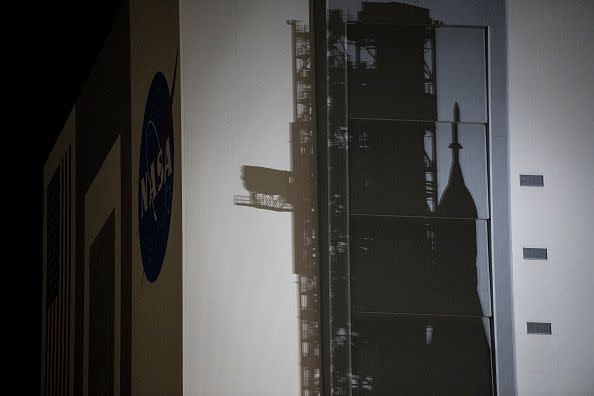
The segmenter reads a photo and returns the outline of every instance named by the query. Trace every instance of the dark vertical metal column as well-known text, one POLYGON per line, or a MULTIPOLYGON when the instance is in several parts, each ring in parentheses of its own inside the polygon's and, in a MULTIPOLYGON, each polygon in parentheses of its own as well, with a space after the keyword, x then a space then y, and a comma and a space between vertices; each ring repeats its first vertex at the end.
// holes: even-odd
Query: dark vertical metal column
POLYGON ((327 47, 326 34, 327 30, 326 15, 326 0, 310 0, 310 31, 312 35, 311 64, 311 69, 313 76, 313 98, 312 115, 316 130, 317 176, 318 184, 317 188, 318 202, 318 244, 320 251, 319 257, 320 279, 320 284, 321 354, 322 365, 321 376, 321 387, 323 395, 331 395, 330 344, 330 292, 328 287, 330 278, 329 269, 329 250, 328 205, 329 200, 328 189, 328 144, 326 106, 327 102, 327 66, 326 59, 327 47))

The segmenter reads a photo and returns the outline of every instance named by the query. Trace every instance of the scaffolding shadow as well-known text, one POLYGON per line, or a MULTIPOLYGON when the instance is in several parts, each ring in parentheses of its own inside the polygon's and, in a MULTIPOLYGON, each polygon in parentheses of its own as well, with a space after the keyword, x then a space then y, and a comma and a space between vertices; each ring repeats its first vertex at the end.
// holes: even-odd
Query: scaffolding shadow
POLYGON ((300 382, 302 396, 319 396, 321 392, 320 282, 317 228, 316 134, 313 118, 313 80, 311 54, 312 43, 308 26, 298 20, 287 20, 291 30, 293 92, 293 119, 290 123, 291 169, 283 170, 247 165, 241 166, 241 176, 243 187, 248 193, 244 195, 234 195, 234 205, 279 212, 292 212, 293 262, 293 271, 297 276, 299 320, 300 382))

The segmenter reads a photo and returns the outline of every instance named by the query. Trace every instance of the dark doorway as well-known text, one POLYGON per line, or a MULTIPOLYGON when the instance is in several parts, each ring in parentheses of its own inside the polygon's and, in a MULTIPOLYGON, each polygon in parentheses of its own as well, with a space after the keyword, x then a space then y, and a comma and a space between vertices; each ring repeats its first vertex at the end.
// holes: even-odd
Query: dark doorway
POLYGON ((326 392, 343 395, 430 394, 493 395, 492 316, 490 278, 488 139, 487 31, 485 27, 451 25, 433 20, 429 9, 402 3, 364 2, 356 15, 330 9, 327 14, 326 86, 328 99, 325 104, 327 149, 326 166, 328 170, 325 197, 325 223, 329 255, 322 267, 328 273, 324 287, 327 305, 323 307, 328 360, 326 392))
POLYGON ((114 341, 115 279, 115 225, 114 214, 113 210, 90 247, 89 290, 89 352, 88 387, 92 394, 103 395, 114 395, 114 341))

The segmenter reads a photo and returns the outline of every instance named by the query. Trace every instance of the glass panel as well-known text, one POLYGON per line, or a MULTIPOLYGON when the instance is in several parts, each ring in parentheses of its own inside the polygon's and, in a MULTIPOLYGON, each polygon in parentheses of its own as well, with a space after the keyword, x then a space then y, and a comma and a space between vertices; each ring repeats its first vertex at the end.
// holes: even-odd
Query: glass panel
POLYGON ((459 118, 460 122, 479 122, 484 123, 488 122, 487 116, 486 75, 487 71, 486 62, 485 29, 454 28, 442 27, 435 29, 435 45, 436 59, 435 66, 437 102, 437 120, 444 121, 455 121, 452 109, 454 103, 458 103, 461 109, 459 118))
POLYGON ((441 394, 464 395, 491 395, 492 384, 491 377, 490 327, 488 322, 479 317, 456 317, 389 315, 358 315, 353 319, 353 395, 386 395, 390 394, 415 395, 436 395, 441 394))
POLYGON ((487 173, 486 126, 477 124, 365 120, 355 119, 350 122, 349 136, 350 208, 352 213, 418 216, 432 216, 454 218, 481 218, 489 218, 487 173))
POLYGON ((487 225, 485 221, 407 218, 386 216, 352 216, 350 221, 351 239, 351 300, 353 313, 372 312, 420 314, 484 316, 491 316, 487 225))
POLYGON ((427 87, 431 80, 426 77, 425 40, 432 40, 433 34, 430 28, 420 27, 405 27, 383 24, 374 24, 354 23, 349 25, 349 100, 350 117, 385 118, 407 120, 437 120, 435 88, 427 87))
POLYGON ((350 23, 348 28, 349 112, 351 118, 378 118, 404 120, 454 121, 453 106, 457 102, 462 110, 458 122, 487 123, 485 31, 479 28, 468 29, 454 27, 408 26, 380 23, 350 23))

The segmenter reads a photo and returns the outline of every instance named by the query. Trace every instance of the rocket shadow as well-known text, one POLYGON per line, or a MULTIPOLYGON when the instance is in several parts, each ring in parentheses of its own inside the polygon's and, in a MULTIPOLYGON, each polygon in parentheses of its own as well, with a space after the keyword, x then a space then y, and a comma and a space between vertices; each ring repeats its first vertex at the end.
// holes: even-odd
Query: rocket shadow
MULTIPOLYGON (((430 17, 428 9, 400 3, 365 3, 355 19, 333 9, 329 15, 329 112, 331 224, 331 277, 332 353, 335 361, 331 382, 335 392, 354 395, 419 394, 468 394, 491 395, 492 388, 490 324, 491 308, 489 278, 486 127, 482 121, 473 122, 456 100, 449 102, 449 115, 443 115, 444 99, 455 97, 459 92, 443 93, 438 75, 456 75, 451 69, 458 66, 442 54, 457 51, 452 39, 460 35, 444 32, 430 17)), ((481 98, 481 88, 458 81, 468 91, 478 90, 468 97, 481 98)))

